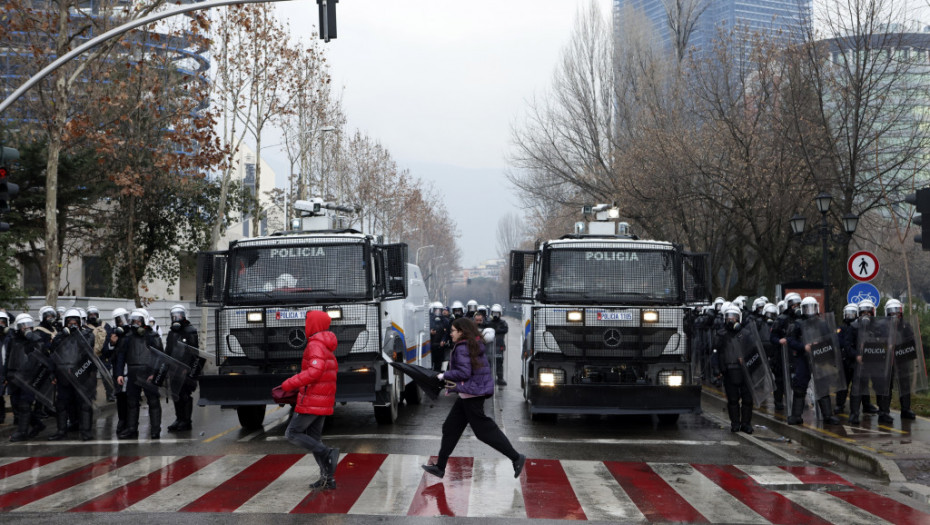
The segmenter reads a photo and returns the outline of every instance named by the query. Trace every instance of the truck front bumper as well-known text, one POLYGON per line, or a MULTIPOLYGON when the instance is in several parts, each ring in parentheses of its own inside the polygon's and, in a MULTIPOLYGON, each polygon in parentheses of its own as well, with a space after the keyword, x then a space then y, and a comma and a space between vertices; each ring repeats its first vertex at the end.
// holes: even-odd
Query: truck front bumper
MULTIPOLYGON (((200 395, 198 401, 198 406, 217 405, 225 406, 264 405, 274 404, 270 391, 292 375, 267 373, 265 374, 217 375, 205 375, 198 378, 200 395)), ((380 367, 372 367, 370 372, 340 371, 337 375, 336 402, 374 402, 381 388, 380 367)))
POLYGON ((610 415, 621 414, 664 414, 701 413, 701 385, 685 385, 677 387, 646 385, 621 385, 587 384, 580 385, 558 384, 560 385, 542 387, 534 385, 530 390, 529 400, 531 413, 596 414, 610 415))

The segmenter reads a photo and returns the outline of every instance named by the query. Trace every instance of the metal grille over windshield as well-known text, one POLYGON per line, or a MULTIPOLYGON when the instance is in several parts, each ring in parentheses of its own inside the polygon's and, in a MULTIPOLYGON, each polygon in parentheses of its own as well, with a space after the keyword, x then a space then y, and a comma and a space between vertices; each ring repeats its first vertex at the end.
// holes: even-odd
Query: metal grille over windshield
POLYGON ((542 294, 546 302, 589 303, 617 303, 635 305, 662 304, 676 304, 681 302, 680 285, 679 256, 674 250, 630 246, 619 248, 615 245, 608 246, 591 243, 579 246, 551 248, 544 251, 543 258, 542 294))
POLYGON ((253 246, 240 246, 230 251, 229 260, 230 274, 227 304, 293 304, 309 302, 333 302, 337 300, 359 300, 371 298, 371 293, 368 279, 370 272, 367 250, 364 243, 343 244, 320 242, 310 244, 305 241, 300 243, 253 246))

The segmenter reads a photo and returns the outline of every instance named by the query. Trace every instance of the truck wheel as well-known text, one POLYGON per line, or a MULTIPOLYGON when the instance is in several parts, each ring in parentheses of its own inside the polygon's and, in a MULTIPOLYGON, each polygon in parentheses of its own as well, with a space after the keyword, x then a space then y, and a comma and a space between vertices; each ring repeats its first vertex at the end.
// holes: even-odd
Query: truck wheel
POLYGON ((246 405, 237 407, 237 413, 240 424, 244 429, 254 429, 262 427, 266 408, 264 405, 246 405))
POLYGON ((390 403, 386 406, 375 406, 374 411, 376 422, 382 425, 393 424, 397 419, 400 400, 400 386, 403 380, 401 374, 394 374, 394 381, 391 387, 391 396, 390 403))
POLYGON ((404 389, 404 398, 408 405, 420 405, 423 400, 423 393, 421 389, 417 386, 415 382, 411 381, 404 389))
POLYGON ((672 425, 678 422, 680 414, 659 414, 658 417, 659 423, 665 425, 672 425))

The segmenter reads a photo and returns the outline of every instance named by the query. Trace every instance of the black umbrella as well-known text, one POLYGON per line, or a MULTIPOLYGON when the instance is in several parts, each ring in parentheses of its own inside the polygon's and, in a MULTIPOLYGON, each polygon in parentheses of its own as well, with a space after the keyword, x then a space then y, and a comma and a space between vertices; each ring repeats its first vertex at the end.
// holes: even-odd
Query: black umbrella
POLYGON ((432 369, 416 365, 399 362, 391 362, 390 365, 407 375, 432 399, 437 399, 445 384, 437 378, 438 372, 432 370, 432 369))

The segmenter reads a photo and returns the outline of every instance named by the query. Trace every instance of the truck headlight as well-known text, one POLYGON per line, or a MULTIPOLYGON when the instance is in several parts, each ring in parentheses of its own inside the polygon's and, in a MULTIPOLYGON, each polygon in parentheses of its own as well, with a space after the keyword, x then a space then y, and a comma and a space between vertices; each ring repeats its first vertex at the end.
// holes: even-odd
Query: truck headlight
POLYGON ((556 385, 565 383, 565 371, 561 369, 543 368, 538 369, 539 386, 547 386, 551 387, 556 385))
POLYGON ((327 308, 325 311, 328 316, 333 320, 338 320, 342 319, 342 312, 341 308, 327 308))
POLYGON ((642 323, 657 323, 659 320, 659 312, 654 310, 643 310, 641 313, 641 319, 642 323))
POLYGON ((683 385, 684 373, 682 370, 661 370, 658 375, 658 384, 664 386, 678 387, 683 385))
POLYGON ((581 310, 570 310, 566 312, 566 322, 584 322, 584 312, 581 310))
POLYGON ((246 318, 247 322, 252 323, 259 323, 263 322, 263 312, 259 311, 254 312, 248 312, 246 318))

